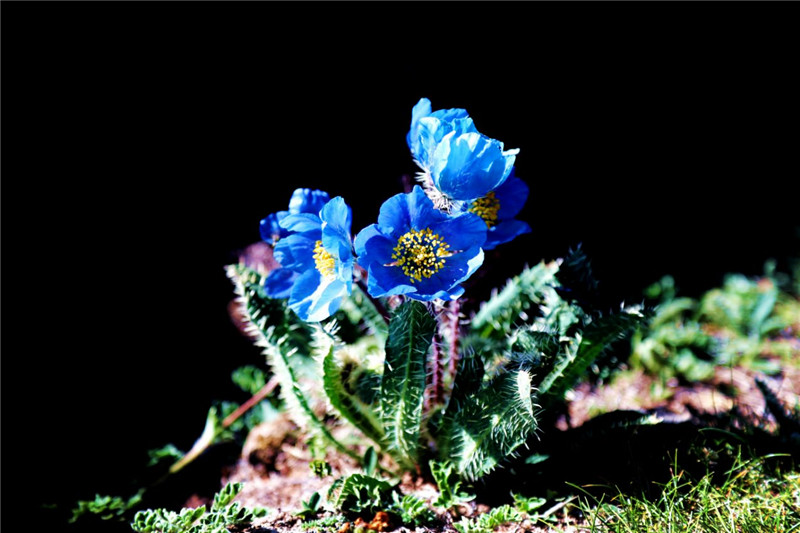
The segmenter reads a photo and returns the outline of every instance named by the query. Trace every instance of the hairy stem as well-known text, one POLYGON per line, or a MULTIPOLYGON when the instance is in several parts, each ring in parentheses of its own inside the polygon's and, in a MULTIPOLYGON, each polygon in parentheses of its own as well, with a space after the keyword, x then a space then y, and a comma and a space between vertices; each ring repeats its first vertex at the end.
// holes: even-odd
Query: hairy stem
POLYGON ((457 371, 459 355, 460 321, 459 317, 460 309, 460 300, 456 299, 451 301, 449 305, 449 330, 451 338, 449 340, 449 371, 452 380, 454 383, 457 371))
POLYGON ((428 410, 437 405, 441 404, 443 400, 443 395, 441 350, 439 334, 435 333, 432 341, 431 374, 431 378, 430 389, 428 397, 428 410))

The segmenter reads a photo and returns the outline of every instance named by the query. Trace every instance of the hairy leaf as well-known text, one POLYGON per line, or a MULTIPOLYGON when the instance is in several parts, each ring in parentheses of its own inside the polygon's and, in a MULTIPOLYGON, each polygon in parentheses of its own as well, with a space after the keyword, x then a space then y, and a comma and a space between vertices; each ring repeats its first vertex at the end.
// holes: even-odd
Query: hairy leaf
POLYGON ((404 468, 413 468, 417 461, 423 400, 426 376, 426 357, 431 344, 436 323, 424 305, 410 299, 399 306, 392 317, 389 326, 389 333, 386 346, 386 354, 380 392, 380 407, 381 419, 385 434, 386 448, 404 468))
POLYGON ((497 377, 478 394, 465 399, 460 409, 455 415, 450 431, 448 451, 450 459, 461 475, 474 480, 493 470, 499 463, 513 455, 517 447, 524 443, 529 436, 537 427, 536 408, 530 373, 522 369, 503 373, 497 377))
POLYGON ((306 359, 313 361, 310 355, 324 346, 333 351, 333 342, 327 342, 324 338, 331 331, 314 331, 313 327, 308 325, 298 325, 296 315, 293 320, 285 308, 280 313, 275 300, 266 296, 262 285, 263 279, 255 272, 239 265, 228 267, 228 274, 234 282, 243 309, 249 322, 249 331, 255 338, 256 345, 262 348, 270 366, 280 383, 280 393, 286 404, 289 415, 298 426, 319 436, 342 452, 358 460, 359 456, 335 439, 325 424, 314 411, 298 379, 297 373, 291 361, 301 348, 306 355, 306 359))
POLYGON ((491 335, 504 336, 510 332, 514 324, 524 321, 527 312, 534 306, 544 303, 547 294, 554 291, 554 287, 558 284, 555 275, 559 267, 555 262, 548 263, 541 262, 533 267, 527 267, 518 275, 510 279, 502 290, 493 294, 491 298, 482 305, 471 321, 472 331, 479 333, 483 338, 491 335))
POLYGON ((323 383, 324 389, 332 406, 336 409, 339 414, 350 422, 369 438, 378 444, 382 443, 383 433, 377 413, 370 405, 364 403, 357 395, 351 394, 345 388, 341 369, 337 362, 332 349, 325 358, 323 364, 323 383))
POLYGON ((586 377, 588 369, 598 358, 616 342, 627 337, 640 325, 643 317, 637 312, 623 312, 597 318, 585 328, 582 334, 576 335, 575 341, 565 344, 552 370, 541 382, 538 387, 541 404, 545 409, 554 403, 562 401, 564 394, 582 379, 586 377))

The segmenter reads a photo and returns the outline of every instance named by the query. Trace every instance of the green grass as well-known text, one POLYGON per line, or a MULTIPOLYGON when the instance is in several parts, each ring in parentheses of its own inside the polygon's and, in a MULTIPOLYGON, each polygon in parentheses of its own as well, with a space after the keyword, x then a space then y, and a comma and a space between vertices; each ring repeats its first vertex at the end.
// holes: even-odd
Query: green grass
POLYGON ((795 470, 784 472, 773 464, 778 457, 773 455, 744 461, 740 454, 731 469, 721 473, 710 472, 698 479, 693 479, 684 471, 675 469, 672 477, 662 488, 660 497, 650 500, 618 493, 610 498, 590 496, 580 498, 579 509, 587 519, 586 531, 597 533, 613 532, 688 533, 703 532, 726 533, 779 533, 800 532, 800 474, 795 470))

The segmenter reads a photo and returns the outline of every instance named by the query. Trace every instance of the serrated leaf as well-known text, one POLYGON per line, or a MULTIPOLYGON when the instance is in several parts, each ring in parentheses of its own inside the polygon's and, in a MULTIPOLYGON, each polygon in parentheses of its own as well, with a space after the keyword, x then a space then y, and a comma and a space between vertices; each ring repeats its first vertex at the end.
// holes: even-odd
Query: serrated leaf
POLYGON ((582 334, 576 336, 576 342, 566 343, 552 370, 541 382, 538 387, 541 405, 546 409, 552 404, 562 401, 565 393, 577 384, 579 380, 586 377, 589 367, 607 350, 616 342, 625 338, 633 332, 642 322, 642 315, 632 312, 623 311, 615 314, 597 318, 585 328, 582 334))
POLYGON ((426 360, 436 325, 434 318, 429 314, 425 306, 419 302, 408 300, 397 308, 390 321, 383 375, 381 380, 380 399, 380 408, 381 420, 385 435, 386 448, 403 467, 412 469, 417 462, 423 399, 426 376, 426 360))
POLYGON ((530 373, 524 370, 515 370, 499 375, 477 395, 467 398, 458 412, 450 429, 450 458, 460 474, 472 480, 477 479, 494 469, 499 463, 513 455, 518 447, 524 443, 537 426, 536 408, 530 373))
POLYGON ((344 387, 341 370, 336 361, 333 349, 323 360, 323 387, 331 404, 338 413, 376 443, 381 443, 383 438, 383 432, 380 425, 380 420, 372 407, 362 402, 358 396, 350 394, 344 387))
POLYGON ((527 267, 518 275, 508 280, 504 288, 482 304, 479 310, 472 319, 471 324, 472 331, 478 333, 482 336, 498 335, 503 336, 510 332, 513 325, 521 321, 521 314, 526 312, 532 307, 544 302, 547 294, 554 291, 554 287, 558 285, 555 275, 558 270, 558 265, 553 262, 549 263, 541 262, 533 267, 527 267))

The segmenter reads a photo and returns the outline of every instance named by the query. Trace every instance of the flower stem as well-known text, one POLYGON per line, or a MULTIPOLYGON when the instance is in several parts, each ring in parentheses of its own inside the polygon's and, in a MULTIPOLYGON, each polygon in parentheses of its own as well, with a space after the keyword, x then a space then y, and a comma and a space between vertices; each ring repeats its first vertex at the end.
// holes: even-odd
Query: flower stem
POLYGON ((266 384, 249 399, 223 420, 219 429, 215 428, 207 428, 189 451, 179 460, 170 467, 169 471, 170 475, 176 473, 192 462, 204 452, 207 448, 211 446, 221 430, 227 428, 247 412, 270 394, 278 384, 277 378, 273 376, 266 384))
POLYGON ((429 401, 428 409, 430 410, 432 407, 442 403, 443 399, 442 369, 441 358, 441 354, 439 334, 435 332, 431 346, 432 350, 431 367, 431 391, 428 399, 429 401))
POLYGON ((248 411, 263 400, 270 395, 279 383, 277 378, 274 375, 265 385, 250 398, 242 404, 232 413, 225 418, 222 423, 222 428, 227 428, 231 425, 248 411))
POLYGON ((460 299, 450 301, 448 317, 450 321, 450 326, 449 330, 451 337, 449 340, 449 370, 453 384, 454 383, 456 375, 460 353, 459 355, 460 322, 459 318, 460 306, 460 299))

